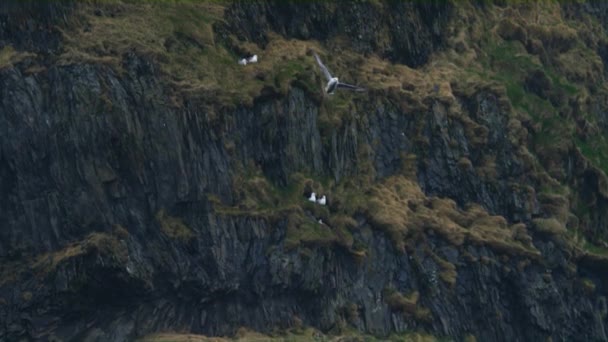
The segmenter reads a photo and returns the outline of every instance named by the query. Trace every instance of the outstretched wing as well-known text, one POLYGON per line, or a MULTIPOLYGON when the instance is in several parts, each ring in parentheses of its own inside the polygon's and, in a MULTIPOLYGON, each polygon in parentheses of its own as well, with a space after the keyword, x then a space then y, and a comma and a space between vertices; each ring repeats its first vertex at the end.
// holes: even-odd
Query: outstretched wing
POLYGON ((339 82, 337 86, 338 88, 351 90, 359 92, 363 92, 367 90, 364 88, 348 84, 339 82))
POLYGON ((313 53, 315 58, 320 68, 327 79, 329 81, 330 81, 332 77, 326 66, 323 64, 318 55, 314 52, 313 53))

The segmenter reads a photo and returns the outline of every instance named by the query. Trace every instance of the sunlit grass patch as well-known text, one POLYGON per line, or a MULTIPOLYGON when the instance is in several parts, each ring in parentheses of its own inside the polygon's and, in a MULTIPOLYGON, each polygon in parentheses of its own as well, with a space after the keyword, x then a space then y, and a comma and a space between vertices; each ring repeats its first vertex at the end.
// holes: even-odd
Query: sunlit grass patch
POLYGON ((35 57, 36 54, 28 52, 21 52, 17 51, 10 45, 5 45, 0 51, 0 70, 7 67, 13 66, 14 64, 19 62, 26 58, 31 57, 35 57))

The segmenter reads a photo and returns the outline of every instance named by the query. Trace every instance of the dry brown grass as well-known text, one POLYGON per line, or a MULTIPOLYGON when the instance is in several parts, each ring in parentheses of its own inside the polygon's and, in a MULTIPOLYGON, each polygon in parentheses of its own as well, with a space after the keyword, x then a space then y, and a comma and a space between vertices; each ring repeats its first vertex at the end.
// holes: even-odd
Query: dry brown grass
POLYGON ((121 225, 119 224, 117 224, 113 226, 112 233, 115 236, 119 239, 126 240, 130 235, 127 229, 121 225))
POLYGON ((11 45, 5 45, 0 51, 0 70, 5 68, 10 67, 17 63, 18 63, 26 58, 31 57, 35 57, 36 54, 28 52, 24 52, 16 51, 11 45))
POLYGON ((259 210, 271 206, 275 207, 280 205, 281 198, 278 198, 273 192, 273 188, 266 178, 257 175, 245 180, 240 176, 236 176, 234 179, 233 189, 235 189, 235 196, 240 207, 247 210, 259 210))
MULTIPOLYGON (((245 328, 239 329, 234 337, 209 337, 201 335, 174 332, 158 333, 152 334, 141 338, 136 341, 141 342, 297 342, 320 341, 332 342, 349 341, 384 341, 384 339, 378 339, 352 331, 347 331, 342 334, 334 335, 326 335, 313 328, 297 328, 271 335, 262 334, 245 328)), ((404 334, 392 335, 387 340, 396 340, 406 342, 434 342, 439 340, 431 335, 421 333, 409 332, 404 334)))
POLYGON ((12 65, 11 61, 15 55, 17 53, 16 52, 12 46, 8 45, 7 45, 0 50, 0 69, 7 67, 12 65))
POLYGON ((395 290, 391 289, 387 289, 384 294, 385 298, 384 299, 391 309, 392 310, 402 312, 406 318, 413 318, 418 321, 424 322, 428 322, 432 321, 432 314, 430 310, 417 304, 420 296, 418 291, 413 291, 410 295, 406 296, 395 290))
POLYGON ((215 1, 152 2, 130 3, 120 1, 106 2, 101 1, 94 5, 104 7, 114 15, 93 15, 93 6, 89 4, 81 5, 78 11, 86 25, 80 22, 63 29, 66 46, 59 63, 68 64, 79 62, 102 63, 120 70, 123 53, 133 51, 151 57, 178 88, 189 93, 212 94, 218 103, 225 106, 237 103, 250 103, 254 97, 260 94, 262 88, 270 86, 285 93, 293 80, 299 79, 306 86, 320 93, 322 77, 319 73, 309 50, 315 50, 324 58, 330 70, 353 83, 358 83, 373 91, 380 90, 397 89, 395 99, 401 101, 402 96, 408 99, 403 105, 412 109, 423 109, 422 99, 431 95, 444 103, 455 103, 450 81, 458 78, 456 65, 439 61, 422 70, 414 70, 402 65, 396 65, 374 56, 365 57, 351 53, 332 58, 314 41, 289 40, 268 31, 269 43, 263 49, 252 43, 239 41, 233 36, 229 36, 230 44, 239 50, 259 54, 259 63, 243 67, 236 63, 241 56, 237 56, 215 41, 212 24, 223 20, 224 3, 215 1), (436 85, 439 90, 437 94, 434 90, 436 85))
POLYGON ((309 49, 321 50, 316 43, 309 41, 287 40, 279 36, 270 34, 271 40, 264 50, 253 44, 239 41, 231 35, 232 45, 259 56, 259 62, 244 67, 236 63, 242 56, 235 55, 224 46, 215 41, 212 24, 222 21, 225 3, 217 1, 142 2, 136 3, 116 1, 99 5, 114 14, 98 16, 93 14, 94 6, 85 4, 78 7, 82 22, 74 23, 62 31, 66 43, 64 52, 59 59, 59 64, 86 63, 106 64, 121 72, 123 54, 133 51, 153 59, 178 91, 193 95, 212 95, 213 102, 224 107, 239 104, 251 104, 254 97, 259 95, 263 87, 270 87, 286 92, 291 82, 301 76, 304 83, 311 83, 306 77, 312 73, 304 70, 314 68, 314 59, 306 54, 309 49))
POLYGON ((78 243, 66 247, 60 250, 41 257, 38 260, 33 266, 36 269, 44 266, 49 273, 52 270, 56 269, 57 265, 67 260, 77 256, 83 255, 85 252, 84 244, 78 243))
POLYGON ((90 234, 84 239, 73 243, 60 250, 38 256, 31 266, 31 268, 39 272, 44 276, 52 272, 61 264, 71 259, 81 256, 87 255, 91 253, 97 253, 105 257, 109 257, 119 263, 126 263, 128 256, 128 252, 126 246, 115 237, 104 233, 95 232, 90 234))
MULTIPOLYGON (((448 199, 434 198, 427 199, 420 189, 418 184, 401 176, 395 176, 387 179, 383 182, 374 186, 370 192, 368 208, 366 212, 373 226, 386 232, 399 250, 404 250, 406 239, 427 230, 431 230, 455 246, 459 246, 468 241, 473 243, 486 245, 499 251, 511 254, 532 256, 536 257, 540 255, 532 244, 532 240, 523 224, 509 226, 503 216, 490 216, 480 205, 473 205, 466 210, 459 209, 453 200, 448 199)), ((447 283, 452 283, 455 276, 455 269, 446 265, 444 277, 447 283)))
POLYGON ((419 292, 415 291, 406 297, 406 296, 395 290, 387 290, 385 301, 389 306, 392 310, 399 311, 413 315, 416 310, 419 297, 419 292))
POLYGON ((340 246, 350 251, 356 257, 365 257, 365 251, 360 251, 352 250, 354 239, 350 231, 357 222, 351 222, 351 219, 338 215, 335 218, 331 217, 324 219, 322 223, 316 222, 317 218, 314 219, 306 215, 301 208, 295 207, 287 216, 288 220, 288 224, 285 242, 285 247, 291 249, 301 247, 323 247, 340 246))
POLYGON ((567 232, 566 227, 556 219, 554 218, 542 219, 544 218, 538 218, 533 220, 533 228, 537 231, 543 233, 560 236, 564 236, 567 232))
POLYGON ((559 55, 556 59, 556 68, 569 80, 573 82, 593 84, 597 84, 601 81, 604 70, 604 65, 600 56, 594 52, 582 48, 570 50, 559 55))
POLYGON ((376 185, 372 189, 368 205, 367 212, 374 226, 383 230, 387 233, 395 245, 398 250, 405 251, 405 244, 404 240, 408 233, 409 225, 413 212, 408 205, 408 201, 415 203, 420 203, 424 200, 424 195, 418 185, 413 181, 400 177, 391 177, 381 183, 376 185))
POLYGON ((233 179, 232 189, 235 200, 233 204, 225 204, 213 196, 209 198, 214 205, 216 212, 223 215, 250 216, 273 219, 286 213, 291 213, 295 209, 308 209, 326 220, 329 216, 327 207, 311 204, 304 196, 305 192, 315 191, 315 192, 330 195, 330 191, 326 191, 322 183, 299 173, 292 174, 289 178, 289 184, 285 187, 281 187, 271 184, 261 171, 252 165, 250 170, 239 170, 233 179))
POLYGON ((185 243, 189 241, 195 237, 191 229, 187 226, 184 223, 181 219, 170 216, 166 213, 164 209, 160 209, 155 216, 155 217, 160 226, 162 232, 166 235, 172 239, 178 240, 185 243))
POLYGON ((569 200, 563 195, 551 193, 541 192, 538 196, 538 200, 540 203, 542 209, 546 214, 555 218, 560 222, 567 222, 570 213, 569 204, 569 200))
POLYGON ((139 342, 224 342, 233 341, 233 339, 220 337, 208 337, 201 335, 190 334, 184 333, 158 333, 154 334, 148 335, 137 340, 139 342))
POLYGON ((432 253, 433 260, 441 267, 441 272, 439 273, 440 279, 450 286, 453 286, 456 282, 457 274, 457 270, 455 265, 441 258, 434 253, 432 253))

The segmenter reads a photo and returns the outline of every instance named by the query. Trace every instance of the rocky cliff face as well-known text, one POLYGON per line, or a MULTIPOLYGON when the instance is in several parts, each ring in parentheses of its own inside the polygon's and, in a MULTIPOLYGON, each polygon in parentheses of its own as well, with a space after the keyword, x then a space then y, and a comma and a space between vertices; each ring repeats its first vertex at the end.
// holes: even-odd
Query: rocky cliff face
POLYGON ((608 203, 603 49, 606 45, 602 7, 595 4, 562 5, 370 2, 346 4, 247 1, 223 4, 69 3, 9 2, 0 6, 0 295, 0 340, 130 340, 155 332, 182 331, 208 335, 231 335, 241 327, 266 332, 311 326, 335 335, 350 329, 380 337, 419 330, 441 338, 515 341, 536 340, 606 340, 606 210, 608 203), (321 96, 310 48, 324 52, 331 69, 370 87, 368 93, 321 96), (231 58, 248 51, 260 54, 260 63, 243 70, 231 58), (306 201, 311 190, 329 196, 326 208, 306 201), (194 28, 173 18, 199 20, 194 28))

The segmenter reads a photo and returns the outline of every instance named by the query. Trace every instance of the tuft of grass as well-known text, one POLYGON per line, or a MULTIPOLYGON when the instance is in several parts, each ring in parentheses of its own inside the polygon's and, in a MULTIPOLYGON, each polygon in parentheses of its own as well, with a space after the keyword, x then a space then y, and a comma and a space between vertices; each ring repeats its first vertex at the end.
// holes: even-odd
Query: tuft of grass
POLYGON ((581 281, 581 283, 585 292, 589 295, 592 295, 595 291, 596 289, 596 285, 592 280, 587 278, 583 278, 581 281))
POLYGON ((306 216, 301 210, 296 210, 288 215, 288 226, 285 241, 285 246, 290 249, 302 246, 330 247, 333 245, 338 245, 350 250, 354 242, 352 234, 346 226, 340 225, 341 218, 332 220, 331 218, 320 223, 313 218, 306 216), (336 226, 333 225, 336 222, 336 226))
POLYGON ((385 231, 398 249, 403 251, 405 247, 404 240, 412 230, 416 230, 420 227, 417 223, 416 208, 422 208, 425 196, 417 183, 401 176, 387 178, 384 182, 375 185, 370 192, 368 207, 366 213, 374 226, 385 231))
POLYGON ((184 243, 188 242, 194 238, 194 234, 190 228, 183 223, 182 219, 169 216, 163 208, 156 213, 155 217, 163 233, 172 239, 178 240, 184 243))
POLYGON ((542 210, 549 216, 553 217, 560 222, 564 223, 568 221, 568 217, 570 212, 569 209, 570 205, 568 199, 563 195, 552 193, 540 192, 538 195, 538 200, 540 203, 542 210))
MULTIPOLYGON (((515 255, 524 255, 537 258, 540 254, 533 246, 525 225, 513 225, 509 226, 503 217, 489 215, 486 210, 477 205, 472 205, 466 210, 459 209, 454 201, 449 199, 432 198, 428 199, 422 192, 417 183, 402 176, 393 176, 372 187, 367 198, 368 204, 363 206, 372 226, 387 233, 397 250, 405 250, 405 239, 422 233, 427 230, 431 230, 452 244, 458 246, 462 245, 467 242, 486 245, 499 251, 515 255)), ((452 284, 455 280, 456 270, 446 263, 443 278, 446 282, 452 284)))
POLYGON ((94 253, 110 258, 120 264, 126 263, 128 256, 128 252, 125 245, 123 244, 114 236, 104 233, 95 232, 90 234, 84 239, 73 243, 60 250, 40 256, 37 259, 32 265, 32 269, 36 270, 44 276, 49 274, 56 270, 59 265, 74 258, 94 253))
POLYGON ((209 337, 202 335, 171 333, 171 332, 151 334, 137 339, 138 342, 246 342, 304 342, 311 341, 328 342, 355 341, 378 342, 383 341, 412 342, 434 342, 444 340, 429 334, 411 331, 397 334, 392 334, 386 338, 378 338, 374 336, 362 334, 354 329, 343 329, 342 333, 332 335, 324 334, 314 328, 306 327, 278 331, 270 335, 263 334, 244 328, 240 328, 234 337, 209 337))
POLYGON ((554 235, 559 236, 563 236, 567 231, 563 224, 558 221, 557 219, 553 218, 547 218, 549 219, 541 218, 533 219, 533 225, 534 229, 542 233, 554 235))
POLYGON ((417 321, 424 322, 428 322, 432 321, 432 314, 430 310, 419 305, 418 303, 420 294, 417 290, 406 296, 393 289, 386 289, 384 292, 384 299, 385 301, 393 311, 399 311, 403 313, 406 318, 413 318, 417 321))
POLYGON ((392 310, 413 314, 416 309, 419 297, 419 292, 417 291, 412 292, 409 296, 405 296, 399 292, 393 289, 387 289, 384 298, 385 301, 389 306, 392 310))
POLYGON ((431 254, 436 263, 440 266, 441 270, 439 274, 440 279, 451 287, 456 283, 457 275, 457 270, 455 265, 441 258, 434 253, 431 254))
POLYGON ((10 66, 12 66, 11 60, 16 54, 16 52, 12 46, 8 45, 7 45, 0 50, 0 69, 10 66))
POLYGON ((31 57, 35 57, 36 54, 28 52, 23 52, 17 51, 10 45, 5 45, 0 51, 0 70, 5 68, 10 67, 26 58, 31 57))

